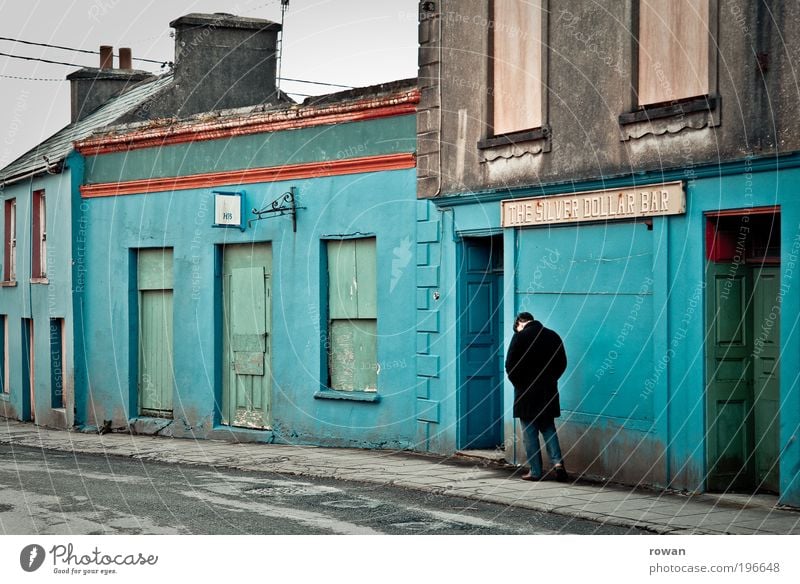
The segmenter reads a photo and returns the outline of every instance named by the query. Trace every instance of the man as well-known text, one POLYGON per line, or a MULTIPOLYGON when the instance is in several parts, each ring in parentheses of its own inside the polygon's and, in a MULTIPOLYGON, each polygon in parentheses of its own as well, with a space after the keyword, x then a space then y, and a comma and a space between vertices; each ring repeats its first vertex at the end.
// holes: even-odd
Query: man
POLYGON ((513 416, 520 419, 526 453, 530 471, 521 478, 525 480, 537 481, 543 478, 539 433, 542 434, 552 464, 556 480, 563 482, 568 480, 553 419, 560 417, 560 407, 558 391, 558 380, 566 369, 567 361, 562 341, 558 334, 545 327, 528 312, 522 312, 517 316, 514 326, 515 333, 509 347, 505 366, 508 377, 515 389, 513 416))

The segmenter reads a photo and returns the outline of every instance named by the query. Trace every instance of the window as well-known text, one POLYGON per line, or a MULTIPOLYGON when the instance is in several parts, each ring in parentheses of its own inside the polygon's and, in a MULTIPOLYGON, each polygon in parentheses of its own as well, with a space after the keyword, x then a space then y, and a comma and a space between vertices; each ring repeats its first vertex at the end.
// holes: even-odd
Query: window
POLYGON ((638 57, 638 102, 640 106, 668 103, 694 97, 705 96, 710 93, 710 63, 709 52, 711 32, 709 28, 710 0, 639 0, 638 37, 639 42, 638 57))
POLYGON ((32 253, 31 278, 36 279, 45 279, 47 271, 46 266, 47 262, 46 243, 46 217, 45 194, 44 190, 40 190, 33 193, 32 230, 32 253))
POLYGON ((0 315, 0 393, 6 394, 9 393, 8 386, 8 340, 7 319, 7 315, 0 315))
POLYGON ((376 270, 376 247, 374 237, 354 240, 328 241, 327 246, 329 290, 328 295, 329 328, 328 333, 328 351, 329 385, 332 389, 348 391, 377 391, 378 364, 377 359, 377 293, 376 270))
POLYGON ((3 279, 7 282, 12 282, 16 280, 16 199, 10 199, 5 202, 4 228, 5 227, 3 279))
POLYGON ((539 128, 543 126, 543 65, 542 36, 543 19, 542 0, 494 0, 492 36, 493 56, 492 62, 493 112, 493 132, 495 136, 539 128))

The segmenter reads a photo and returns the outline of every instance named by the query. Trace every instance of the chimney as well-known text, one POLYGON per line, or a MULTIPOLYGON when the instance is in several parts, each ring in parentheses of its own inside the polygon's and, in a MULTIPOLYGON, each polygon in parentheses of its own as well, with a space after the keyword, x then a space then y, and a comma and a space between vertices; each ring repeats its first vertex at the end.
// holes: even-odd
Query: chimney
POLYGON ((277 65, 277 38, 282 26, 269 20, 241 17, 225 13, 207 14, 192 13, 181 17, 170 23, 175 30, 175 98, 173 114, 182 116, 219 109, 233 108, 277 101, 276 69, 277 65))
POLYGON ((99 68, 105 70, 113 68, 113 47, 106 45, 100 45, 100 63, 99 68))
MULTIPOLYGON (((153 75, 145 71, 139 71, 131 69, 130 49, 127 49, 127 66, 125 70, 113 69, 113 50, 111 46, 104 45, 100 47, 100 59, 99 68, 82 68, 66 76, 70 83, 71 105, 71 123, 79 121, 86 117, 112 98, 122 93, 131 86, 141 81, 152 78, 153 75)), ((126 49, 121 49, 120 53, 121 65, 126 63, 123 53, 126 49)))
POLYGON ((132 70, 132 52, 130 48, 119 48, 119 70, 132 70))

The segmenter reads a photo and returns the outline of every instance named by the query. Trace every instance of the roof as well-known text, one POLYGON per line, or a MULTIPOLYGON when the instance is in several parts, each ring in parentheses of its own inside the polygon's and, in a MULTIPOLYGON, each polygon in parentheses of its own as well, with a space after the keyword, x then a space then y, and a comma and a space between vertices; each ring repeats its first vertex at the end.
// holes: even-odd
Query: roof
POLYGON ((98 129, 110 124, 139 105, 171 83, 173 79, 172 74, 166 74, 152 81, 145 81, 113 99, 83 119, 67 126, 15 160, 0 171, 0 182, 7 184, 20 180, 28 176, 46 171, 65 159, 72 150, 74 141, 85 139, 98 129))
POLYGON ((77 142, 76 149, 87 156, 174 144, 293 129, 319 125, 333 124, 391 116, 415 114, 420 97, 415 78, 307 98, 303 103, 277 106, 265 104, 240 108, 207 112, 181 119, 167 118, 116 125, 99 129, 91 136, 77 142))

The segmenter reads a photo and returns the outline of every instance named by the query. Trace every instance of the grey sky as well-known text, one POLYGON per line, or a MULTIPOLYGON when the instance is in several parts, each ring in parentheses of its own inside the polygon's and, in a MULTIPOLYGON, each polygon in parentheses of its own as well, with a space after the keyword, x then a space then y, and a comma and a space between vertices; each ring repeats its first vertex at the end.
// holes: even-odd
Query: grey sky
MULTIPOLYGON (((286 16, 282 76, 357 86, 416 76, 417 0, 291 0, 286 16)), ((223 12, 280 21, 280 0, 159 0, 128 1, 118 0, 0 0, 0 36, 92 50, 103 44, 132 48, 133 56, 166 61, 173 60, 174 48, 168 23, 181 15, 193 12, 223 12)), ((0 168, 69 123, 69 84, 65 81, 40 81, 12 78, 19 77, 63 80, 68 73, 82 66, 98 66, 99 56, 90 55, 0 41, 0 52, 75 63, 75 67, 20 60, 0 56, 0 168)), ((327 93, 335 88, 287 83, 282 84, 283 90, 310 94, 327 93)), ((134 67, 159 72, 158 65, 134 61, 134 67)))

